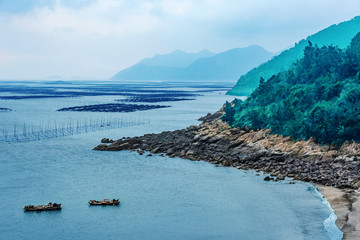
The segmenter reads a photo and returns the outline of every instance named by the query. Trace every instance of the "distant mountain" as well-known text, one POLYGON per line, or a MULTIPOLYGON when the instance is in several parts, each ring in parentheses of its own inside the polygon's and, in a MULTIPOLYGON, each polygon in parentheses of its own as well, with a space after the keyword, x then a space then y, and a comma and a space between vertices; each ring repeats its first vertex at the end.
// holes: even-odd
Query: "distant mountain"
POLYGON ((344 48, 350 44, 351 40, 360 30, 360 17, 356 17, 349 21, 334 25, 331 26, 315 34, 310 36, 306 39, 302 40, 293 47, 283 52, 269 61, 241 76, 236 85, 226 94, 233 95, 249 95, 258 85, 261 76, 266 80, 270 78, 273 75, 281 72, 290 68, 295 62, 303 57, 305 47, 309 45, 309 40, 312 44, 316 44, 320 47, 328 45, 332 45, 344 48))
POLYGON ((270 52, 259 46, 254 46, 243 48, 237 48, 233 49, 220 53, 208 58, 203 58, 196 61, 186 68, 184 70, 181 77, 184 79, 192 79, 205 80, 209 79, 214 80, 219 80, 224 79, 229 80, 233 80, 237 78, 241 75, 247 72, 254 67, 270 59, 274 54, 270 52))
POLYGON ((162 55, 155 55, 155 56, 151 58, 146 58, 138 63, 149 67, 157 66, 168 67, 185 67, 189 65, 198 59, 208 57, 215 55, 215 54, 211 52, 206 49, 203 50, 197 53, 187 53, 180 50, 177 50, 171 53, 162 55))
POLYGON ((254 67, 270 59, 273 55, 273 54, 258 46, 251 46, 249 47, 232 49, 218 54, 214 54, 206 50, 193 54, 186 53, 181 51, 177 51, 164 55, 157 55, 153 58, 141 60, 141 62, 121 71, 111 78, 113 80, 234 80, 254 67))

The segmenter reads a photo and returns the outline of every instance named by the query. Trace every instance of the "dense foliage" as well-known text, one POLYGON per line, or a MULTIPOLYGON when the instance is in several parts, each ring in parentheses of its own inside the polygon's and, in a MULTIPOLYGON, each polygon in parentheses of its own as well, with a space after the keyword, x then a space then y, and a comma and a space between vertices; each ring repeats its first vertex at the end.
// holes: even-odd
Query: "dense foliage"
POLYGON ((259 85, 259 76, 261 76, 267 80, 273 75, 288 70, 295 62, 303 57, 303 52, 309 41, 321 47, 331 45, 337 46, 342 49, 346 48, 350 44, 351 40, 360 30, 360 17, 356 17, 349 21, 341 23, 337 25, 333 25, 313 35, 309 36, 306 40, 302 40, 293 47, 283 52, 269 61, 241 76, 236 85, 227 93, 231 95, 248 96, 259 85))
POLYGON ((312 137, 321 143, 329 143, 340 144, 346 140, 360 141, 360 32, 353 39, 349 47, 344 50, 333 46, 325 46, 320 48, 310 42, 304 51, 304 57, 295 64, 290 70, 274 75, 267 82, 260 78, 260 84, 246 101, 236 100, 233 105, 226 103, 223 119, 231 125, 243 128, 247 126, 252 129, 269 128, 274 133, 289 136, 295 139, 308 139, 312 137))

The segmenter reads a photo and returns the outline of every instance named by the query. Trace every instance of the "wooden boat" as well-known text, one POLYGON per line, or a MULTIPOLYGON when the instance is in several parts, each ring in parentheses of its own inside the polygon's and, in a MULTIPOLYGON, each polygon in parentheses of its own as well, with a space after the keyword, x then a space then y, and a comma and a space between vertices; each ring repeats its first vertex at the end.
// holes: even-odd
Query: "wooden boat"
POLYGON ((119 205, 120 201, 119 199, 115 199, 111 200, 107 199, 102 200, 104 201, 90 200, 89 199, 89 204, 92 205, 119 205))
POLYGON ((61 204, 53 203, 49 202, 51 203, 49 203, 45 205, 40 205, 36 206, 32 205, 26 205, 24 208, 25 211, 48 211, 57 210, 61 210, 61 204))

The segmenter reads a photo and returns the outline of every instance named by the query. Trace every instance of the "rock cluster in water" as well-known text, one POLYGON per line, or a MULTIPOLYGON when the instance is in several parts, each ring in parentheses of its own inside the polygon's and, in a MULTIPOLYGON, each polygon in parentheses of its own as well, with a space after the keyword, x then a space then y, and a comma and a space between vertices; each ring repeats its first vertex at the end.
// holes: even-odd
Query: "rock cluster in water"
POLYGON ((140 137, 124 138, 108 144, 100 144, 93 150, 109 151, 131 150, 143 154, 145 150, 153 154, 165 153, 170 157, 178 157, 197 161, 201 160, 225 166, 230 166, 245 170, 252 169, 269 173, 279 179, 286 177, 341 188, 360 188, 360 144, 346 142, 339 148, 327 145, 318 145, 311 139, 307 141, 294 141, 288 137, 270 134, 270 130, 264 130, 254 131, 231 128, 219 119, 224 112, 218 111, 217 113, 201 118, 203 122, 198 126, 191 126, 185 129, 173 131, 168 131, 157 134, 147 134, 140 137))

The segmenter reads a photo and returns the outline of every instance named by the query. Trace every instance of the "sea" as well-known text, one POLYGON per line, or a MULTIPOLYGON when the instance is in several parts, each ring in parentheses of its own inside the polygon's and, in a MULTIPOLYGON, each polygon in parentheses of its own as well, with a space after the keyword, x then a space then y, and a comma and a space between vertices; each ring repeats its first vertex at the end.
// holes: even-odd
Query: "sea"
POLYGON ((231 101, 235 97, 225 95, 231 83, 209 83, 199 82, 171 83, 157 82, 151 83, 93 82, 89 81, 57 82, 25 81, 21 82, 1 81, 0 87, 0 161, 0 239, 110 239, 159 240, 163 239, 180 240, 239 240, 276 240, 280 239, 303 240, 342 239, 342 233, 335 225, 336 216, 328 203, 312 184, 297 181, 294 185, 288 183, 290 179, 280 182, 265 182, 263 173, 218 166, 203 162, 157 155, 139 154, 131 151, 103 152, 91 150, 104 138, 116 139, 179 129, 199 124, 198 118, 221 108, 226 101, 231 101), (100 112, 94 108, 91 112, 79 111, 56 111, 62 108, 78 106, 89 106, 116 103, 168 106, 143 111, 123 112, 100 112), (136 96, 141 98, 146 94, 150 96, 182 96, 188 100, 157 102, 142 102, 120 101, 136 96), (49 202, 62 203, 62 211, 36 212, 24 212, 23 206, 45 204, 49 202), (91 206, 87 203, 91 199, 100 200, 120 198, 120 206, 91 206))

